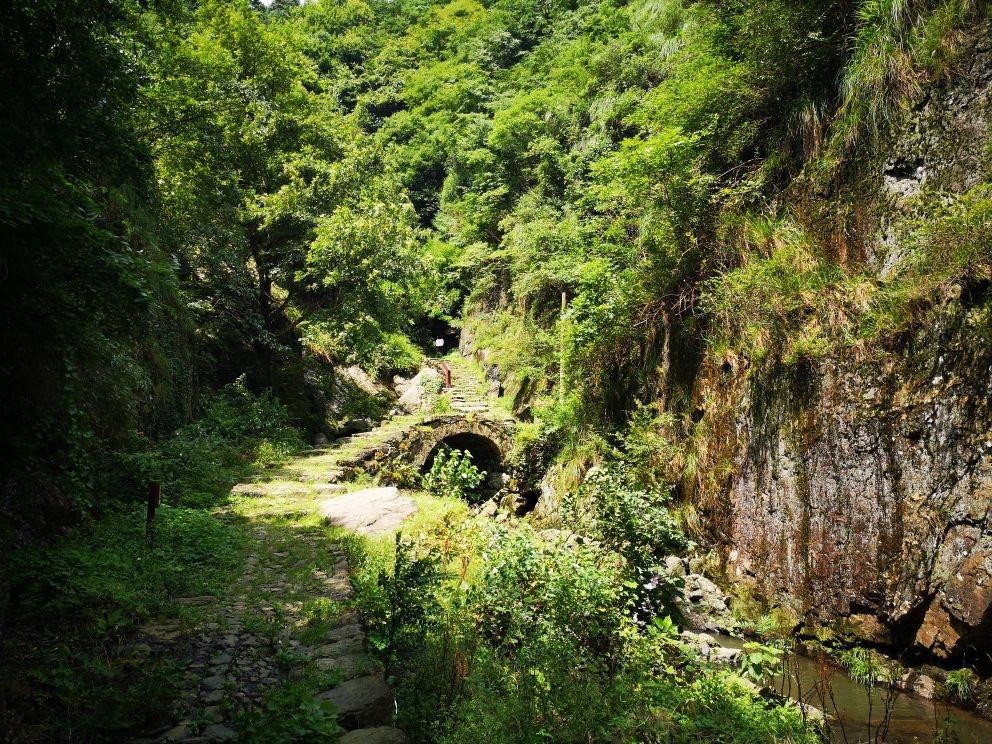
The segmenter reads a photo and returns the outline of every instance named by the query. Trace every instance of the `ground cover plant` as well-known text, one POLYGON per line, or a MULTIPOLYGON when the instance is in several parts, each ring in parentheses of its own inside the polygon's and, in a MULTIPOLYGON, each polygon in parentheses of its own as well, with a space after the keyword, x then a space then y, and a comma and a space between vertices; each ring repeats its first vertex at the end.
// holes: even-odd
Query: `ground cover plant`
POLYGON ((222 510, 232 485, 253 471, 282 460, 299 448, 299 433, 289 425, 285 408, 267 396, 255 397, 238 382, 215 395, 201 419, 182 428, 175 437, 158 443, 144 442, 142 450, 122 455, 121 484, 159 479, 164 499, 149 529, 144 501, 122 500, 105 504, 100 514, 90 516, 54 544, 22 549, 9 557, 6 567, 10 595, 4 635, 4 727, 24 733, 35 729, 42 739, 61 731, 97 740, 138 733, 159 722, 169 723, 173 704, 184 686, 184 663, 176 657, 151 658, 135 647, 134 636, 144 624, 171 623, 185 629, 205 620, 206 608, 174 604, 176 597, 224 597, 242 567, 249 543, 242 520, 222 510))

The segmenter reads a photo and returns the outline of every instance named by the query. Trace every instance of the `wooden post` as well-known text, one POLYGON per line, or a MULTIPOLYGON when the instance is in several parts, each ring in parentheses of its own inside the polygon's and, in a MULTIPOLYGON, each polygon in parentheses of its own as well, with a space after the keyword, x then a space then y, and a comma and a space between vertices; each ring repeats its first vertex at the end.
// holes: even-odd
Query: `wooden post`
POLYGON ((161 483, 154 481, 150 481, 148 485, 147 496, 146 525, 146 534, 150 536, 152 533, 154 517, 157 509, 160 504, 161 494, 161 483))

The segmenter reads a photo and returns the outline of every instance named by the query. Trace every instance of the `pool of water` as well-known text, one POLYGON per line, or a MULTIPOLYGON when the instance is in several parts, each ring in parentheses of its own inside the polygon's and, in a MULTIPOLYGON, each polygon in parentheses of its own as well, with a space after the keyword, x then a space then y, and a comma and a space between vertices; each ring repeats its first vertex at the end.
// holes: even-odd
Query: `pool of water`
MULTIPOLYGON (((871 701, 862 686, 855 683, 840 670, 832 667, 825 668, 816 660, 800 655, 794 655, 791 660, 793 678, 789 680, 779 677, 770 685, 797 700, 801 689, 805 701, 817 707, 825 707, 831 717, 837 715, 843 723, 843 731, 838 723, 833 724, 832 741, 850 744, 869 741, 874 744, 879 722, 882 717, 884 692, 876 691, 871 701), (811 693, 824 674, 828 677, 837 709, 836 714, 830 703, 822 706, 818 694, 811 693)), ((887 737, 878 737, 877 744, 908 744, 933 742, 937 731, 946 731, 946 741, 962 744, 992 744, 992 722, 967 711, 944 703, 926 700, 910 693, 897 692, 887 737)), ((742 648, 744 641, 729 636, 713 635, 719 644, 729 648, 742 648)))

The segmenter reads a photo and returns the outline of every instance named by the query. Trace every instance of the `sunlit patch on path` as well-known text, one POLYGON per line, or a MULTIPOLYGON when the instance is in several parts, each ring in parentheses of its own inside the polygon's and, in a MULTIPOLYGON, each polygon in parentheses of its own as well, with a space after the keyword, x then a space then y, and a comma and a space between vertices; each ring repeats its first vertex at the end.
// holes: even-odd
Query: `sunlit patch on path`
POLYGON ((416 505, 412 498, 402 495, 395 486, 359 490, 344 495, 321 500, 319 504, 320 513, 332 524, 365 534, 373 534, 387 532, 397 529, 405 519, 416 511, 416 505))

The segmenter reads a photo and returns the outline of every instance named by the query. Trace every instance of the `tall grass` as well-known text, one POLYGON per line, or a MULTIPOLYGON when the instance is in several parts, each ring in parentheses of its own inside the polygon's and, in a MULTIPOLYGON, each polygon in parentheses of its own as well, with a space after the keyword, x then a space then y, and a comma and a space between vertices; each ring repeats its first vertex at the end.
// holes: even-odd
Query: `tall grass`
POLYGON ((877 143, 921 94, 923 83, 945 72, 952 63, 968 38, 965 28, 987 15, 988 3, 984 0, 861 0, 855 12, 856 29, 851 44, 851 53, 840 80, 840 106, 834 123, 832 141, 836 149, 835 160, 839 163, 856 145, 877 143))
POLYGON ((738 238, 740 265, 713 278, 706 284, 700 303, 710 320, 709 345, 713 357, 722 357, 731 350, 747 354, 755 362, 794 362, 800 359, 821 356, 841 344, 872 341, 910 329, 941 298, 959 293, 964 289, 992 278, 992 188, 984 183, 959 196, 938 193, 920 205, 921 217, 904 220, 894 229, 905 254, 884 280, 866 271, 848 271, 819 257, 811 237, 791 219, 750 218, 742 222, 738 238))

